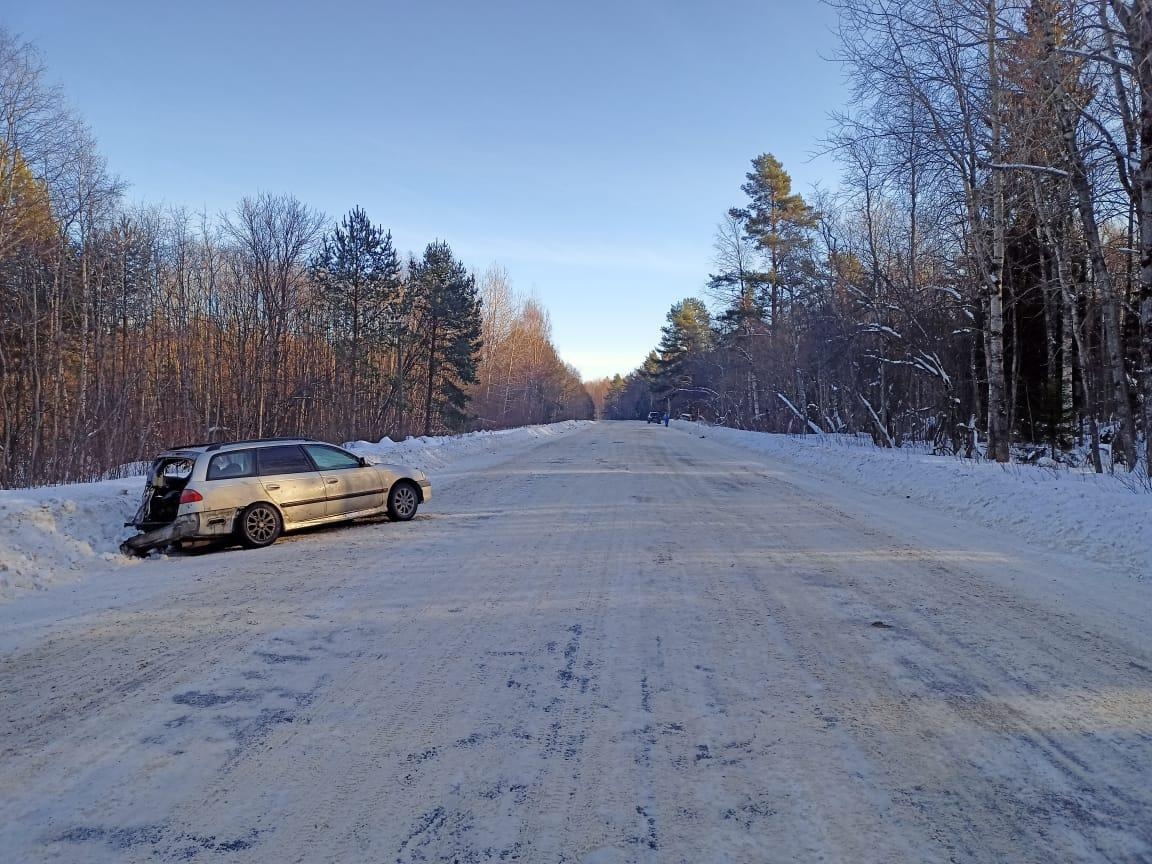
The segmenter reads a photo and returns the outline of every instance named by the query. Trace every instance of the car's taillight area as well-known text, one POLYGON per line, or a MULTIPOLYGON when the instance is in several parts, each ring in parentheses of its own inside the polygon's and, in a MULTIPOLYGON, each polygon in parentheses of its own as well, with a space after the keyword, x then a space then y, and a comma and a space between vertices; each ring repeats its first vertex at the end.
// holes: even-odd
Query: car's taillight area
POLYGON ((184 489, 180 497, 179 502, 182 505, 200 502, 204 500, 202 495, 194 489, 184 489))

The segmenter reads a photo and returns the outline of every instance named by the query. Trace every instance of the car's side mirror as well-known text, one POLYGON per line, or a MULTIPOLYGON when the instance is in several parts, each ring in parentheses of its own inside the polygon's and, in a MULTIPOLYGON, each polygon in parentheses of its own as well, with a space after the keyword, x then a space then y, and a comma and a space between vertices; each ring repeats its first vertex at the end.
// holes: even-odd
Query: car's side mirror
POLYGON ((362 457, 358 457, 358 460, 360 467, 369 467, 369 463, 366 457, 360 456, 362 457))

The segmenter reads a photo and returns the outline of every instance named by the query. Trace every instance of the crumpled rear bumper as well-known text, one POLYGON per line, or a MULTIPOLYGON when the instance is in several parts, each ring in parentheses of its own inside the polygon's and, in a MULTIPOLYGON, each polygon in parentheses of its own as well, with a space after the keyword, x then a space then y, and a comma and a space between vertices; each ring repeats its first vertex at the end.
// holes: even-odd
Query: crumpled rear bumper
POLYGON ((153 549, 161 547, 198 534, 200 527, 199 514, 188 514, 177 518, 174 522, 156 529, 139 534, 124 541, 119 548, 122 553, 128 555, 143 555, 153 549))

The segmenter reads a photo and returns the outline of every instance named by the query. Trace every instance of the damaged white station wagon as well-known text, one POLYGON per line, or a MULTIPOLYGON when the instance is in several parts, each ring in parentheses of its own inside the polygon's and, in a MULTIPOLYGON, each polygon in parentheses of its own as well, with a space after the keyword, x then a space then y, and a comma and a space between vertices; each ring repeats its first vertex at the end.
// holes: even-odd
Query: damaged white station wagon
POLYGON ((243 441, 180 446, 161 453, 152 464, 141 504, 130 525, 143 532, 120 546, 125 554, 143 554, 152 549, 177 544, 184 540, 234 540, 253 549, 270 545, 285 531, 386 513, 394 520, 407 521, 414 517, 420 504, 431 500, 431 484, 424 472, 402 466, 369 464, 365 459, 334 445, 308 439, 260 439, 243 441))

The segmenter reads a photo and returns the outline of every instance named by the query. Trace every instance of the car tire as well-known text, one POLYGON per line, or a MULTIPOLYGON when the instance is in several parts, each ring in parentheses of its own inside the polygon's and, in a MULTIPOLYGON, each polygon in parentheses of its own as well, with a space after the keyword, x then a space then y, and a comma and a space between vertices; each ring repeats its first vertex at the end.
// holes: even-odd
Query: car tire
POLYGON ((388 495, 387 506, 388 516, 395 521, 409 521, 415 516, 420 502, 420 493, 415 484, 408 481, 399 481, 391 488, 388 495))
POLYGON ((240 515, 237 526, 237 534, 242 545, 251 549, 266 547, 275 542, 283 531, 283 521, 279 512, 273 505, 263 502, 258 502, 246 508, 240 515))

